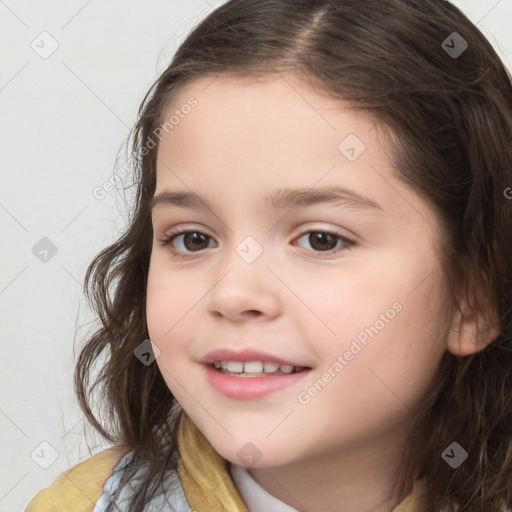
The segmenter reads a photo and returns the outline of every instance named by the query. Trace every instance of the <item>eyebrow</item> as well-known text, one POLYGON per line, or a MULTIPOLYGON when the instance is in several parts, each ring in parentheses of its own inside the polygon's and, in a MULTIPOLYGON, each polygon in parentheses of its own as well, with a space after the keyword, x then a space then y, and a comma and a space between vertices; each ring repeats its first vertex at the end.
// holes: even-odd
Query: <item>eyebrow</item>
MULTIPOLYGON (((384 212, 382 206, 367 198, 341 186, 326 186, 312 189, 306 188, 295 189, 283 188, 274 190, 266 199, 266 205, 273 209, 280 209, 311 206, 318 204, 331 204, 368 212, 384 212)), ((210 201, 193 192, 169 191, 163 191, 151 199, 150 206, 151 211, 158 207, 167 206, 174 206, 192 209, 207 209, 213 211, 210 201)))

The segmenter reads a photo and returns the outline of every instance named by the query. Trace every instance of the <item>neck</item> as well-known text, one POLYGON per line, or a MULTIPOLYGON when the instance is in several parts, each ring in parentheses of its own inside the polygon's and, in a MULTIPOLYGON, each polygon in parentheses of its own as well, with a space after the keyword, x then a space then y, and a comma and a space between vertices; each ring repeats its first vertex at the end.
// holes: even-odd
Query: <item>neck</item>
POLYGON ((272 468, 247 468, 249 473, 263 489, 280 500, 295 508, 312 512, 338 512, 342 511, 359 512, 391 512, 412 490, 412 485, 400 495, 390 496, 390 491, 400 474, 399 461, 403 447, 398 442, 390 443, 390 439, 384 440, 372 443, 367 438, 358 446, 353 445, 348 448, 343 446, 316 457, 272 468))

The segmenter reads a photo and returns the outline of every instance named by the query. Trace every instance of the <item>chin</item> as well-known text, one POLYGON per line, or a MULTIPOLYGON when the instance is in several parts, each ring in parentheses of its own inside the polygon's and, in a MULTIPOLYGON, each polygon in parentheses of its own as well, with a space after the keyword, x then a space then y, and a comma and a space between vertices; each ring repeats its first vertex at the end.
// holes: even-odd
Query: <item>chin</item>
POLYGON ((260 447, 250 442, 242 443, 239 449, 234 450, 235 443, 231 441, 229 446, 224 449, 224 447, 215 448, 220 455, 229 462, 248 469, 253 468, 260 468, 262 469, 279 466, 292 462, 286 457, 284 453, 275 452, 275 447, 270 446, 260 447), (265 456, 266 453, 272 453, 272 456, 265 456))

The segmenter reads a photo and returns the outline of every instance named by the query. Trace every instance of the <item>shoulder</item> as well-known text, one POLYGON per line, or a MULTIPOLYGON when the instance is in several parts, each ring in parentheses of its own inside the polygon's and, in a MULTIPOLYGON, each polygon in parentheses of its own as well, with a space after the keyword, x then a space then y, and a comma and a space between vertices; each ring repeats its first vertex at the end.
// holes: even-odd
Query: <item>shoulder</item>
MULTIPOLYGON (((113 504, 116 510, 125 510, 125 503, 131 503, 142 482, 146 477, 146 473, 148 469, 147 462, 142 462, 138 467, 135 473, 130 476, 130 485, 126 485, 121 489, 118 488, 126 466, 129 462, 130 453, 119 464, 114 470, 105 483, 103 488, 104 492, 96 503, 96 508, 91 512, 98 512, 106 510, 108 506, 113 504)), ((163 480, 159 487, 159 492, 155 493, 146 501, 144 509, 153 511, 162 510, 167 510, 175 512, 193 512, 188 503, 184 492, 176 465, 179 454, 175 451, 171 458, 171 463, 166 467, 163 480)))
POLYGON ((102 451, 77 464, 64 472, 48 487, 40 491, 29 503, 25 508, 25 512, 71 512, 75 511, 86 512, 93 510, 96 502, 103 492, 103 486, 111 474, 114 467, 129 450, 128 446, 115 446, 102 451))

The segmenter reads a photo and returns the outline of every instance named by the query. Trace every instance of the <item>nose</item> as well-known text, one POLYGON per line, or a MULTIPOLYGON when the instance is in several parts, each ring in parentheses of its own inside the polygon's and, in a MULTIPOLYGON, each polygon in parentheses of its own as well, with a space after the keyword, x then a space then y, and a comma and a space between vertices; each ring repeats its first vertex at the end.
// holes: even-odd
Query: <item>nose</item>
POLYGON ((217 317, 223 317, 233 322, 241 322, 253 319, 269 320, 279 315, 281 311, 280 290, 280 282, 261 259, 250 264, 243 261, 230 260, 231 264, 215 283, 209 295, 207 307, 210 314, 217 317))

